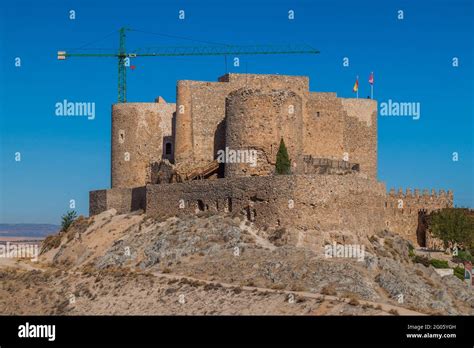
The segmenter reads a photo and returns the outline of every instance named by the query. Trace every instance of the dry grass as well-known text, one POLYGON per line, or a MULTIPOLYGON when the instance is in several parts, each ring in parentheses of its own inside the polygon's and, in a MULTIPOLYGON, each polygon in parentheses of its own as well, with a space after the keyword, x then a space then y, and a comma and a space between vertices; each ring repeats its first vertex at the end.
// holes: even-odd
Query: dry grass
POLYGON ((346 296, 349 300, 348 304, 349 303, 351 305, 356 306, 360 305, 359 299, 360 299, 359 295, 355 293, 350 292, 346 292, 344 295, 345 298, 346 296))
POLYGON ((400 315, 399 312, 395 309, 390 309, 388 313, 396 316, 400 315))
POLYGON ((42 254, 50 250, 58 248, 60 246, 62 238, 62 234, 61 233, 57 233, 57 234, 47 236, 42 243, 41 248, 40 254, 42 254))
POLYGON ((334 284, 330 284, 325 286, 324 286, 321 291, 321 294, 326 295, 332 296, 336 296, 337 294, 336 288, 335 288, 334 284))

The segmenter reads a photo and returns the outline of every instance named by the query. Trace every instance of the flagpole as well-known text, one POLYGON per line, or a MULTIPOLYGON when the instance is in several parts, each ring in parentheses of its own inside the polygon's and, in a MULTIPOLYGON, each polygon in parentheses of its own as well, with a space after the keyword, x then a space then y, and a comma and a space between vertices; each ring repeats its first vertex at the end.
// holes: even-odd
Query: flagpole
POLYGON ((359 84, 358 79, 359 81, 359 76, 356 77, 357 85, 356 96, 357 100, 359 98, 359 94, 358 92, 359 88, 359 84))
POLYGON ((373 99, 373 92, 374 78, 374 74, 372 71, 369 79, 369 82, 371 86, 371 99, 373 99))

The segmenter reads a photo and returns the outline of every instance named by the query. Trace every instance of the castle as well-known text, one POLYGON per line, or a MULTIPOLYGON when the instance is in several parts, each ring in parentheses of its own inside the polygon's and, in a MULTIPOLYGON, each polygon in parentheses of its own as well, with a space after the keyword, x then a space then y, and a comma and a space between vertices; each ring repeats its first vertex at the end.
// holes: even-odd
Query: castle
POLYGON ((90 191, 90 216, 114 207, 120 214, 143 209, 147 215, 163 217, 182 214, 195 214, 201 211, 229 212, 242 214, 257 226, 266 229, 290 228, 307 236, 334 231, 351 231, 361 235, 370 235, 384 229, 398 233, 420 246, 427 246, 427 235, 423 220, 424 215, 432 211, 454 205, 452 192, 398 190, 387 193, 385 184, 377 180, 377 104, 375 100, 367 99, 338 98, 336 93, 309 92, 309 78, 297 76, 239 74, 225 74, 217 82, 183 81, 177 82, 176 103, 167 103, 161 96, 153 103, 120 103, 112 106, 112 148, 111 189, 90 191), (276 155, 282 138, 285 142, 292 165, 291 175, 275 175, 276 155), (221 151, 253 152, 256 161, 217 161, 221 151))

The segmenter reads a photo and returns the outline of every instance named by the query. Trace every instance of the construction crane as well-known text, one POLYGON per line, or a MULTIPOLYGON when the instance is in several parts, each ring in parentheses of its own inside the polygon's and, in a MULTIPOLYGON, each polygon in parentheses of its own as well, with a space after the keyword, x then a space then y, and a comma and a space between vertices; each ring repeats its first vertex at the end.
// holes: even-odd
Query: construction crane
POLYGON ((58 51, 58 60, 64 60, 68 57, 118 57, 118 103, 126 103, 126 77, 127 59, 139 57, 190 56, 216 56, 239 55, 264 55, 287 54, 317 54, 320 52, 307 45, 284 45, 286 46, 266 45, 238 46, 232 45, 210 46, 182 47, 163 47, 145 50, 135 50, 131 52, 127 52, 126 47, 126 31, 134 31, 123 26, 119 31, 119 48, 117 53, 68 53, 65 51, 58 51))

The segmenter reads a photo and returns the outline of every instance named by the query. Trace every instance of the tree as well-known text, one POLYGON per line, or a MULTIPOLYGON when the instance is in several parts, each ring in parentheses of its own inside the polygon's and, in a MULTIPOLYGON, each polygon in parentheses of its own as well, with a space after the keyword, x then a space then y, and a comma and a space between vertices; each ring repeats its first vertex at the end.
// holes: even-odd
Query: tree
POLYGON ((467 213, 465 209, 453 208, 445 208, 431 214, 429 220, 429 227, 433 236, 442 240, 446 248, 455 244, 458 244, 467 248, 471 248, 474 238, 474 220, 472 216, 467 213))
POLYGON ((72 211, 69 211, 61 217, 61 231, 62 231, 66 232, 72 223, 77 217, 77 213, 74 210, 70 210, 72 211))
POLYGON ((285 144, 283 139, 282 137, 279 147, 276 158, 276 174, 279 175, 286 175, 291 174, 291 161, 289 158, 288 152, 285 144))

